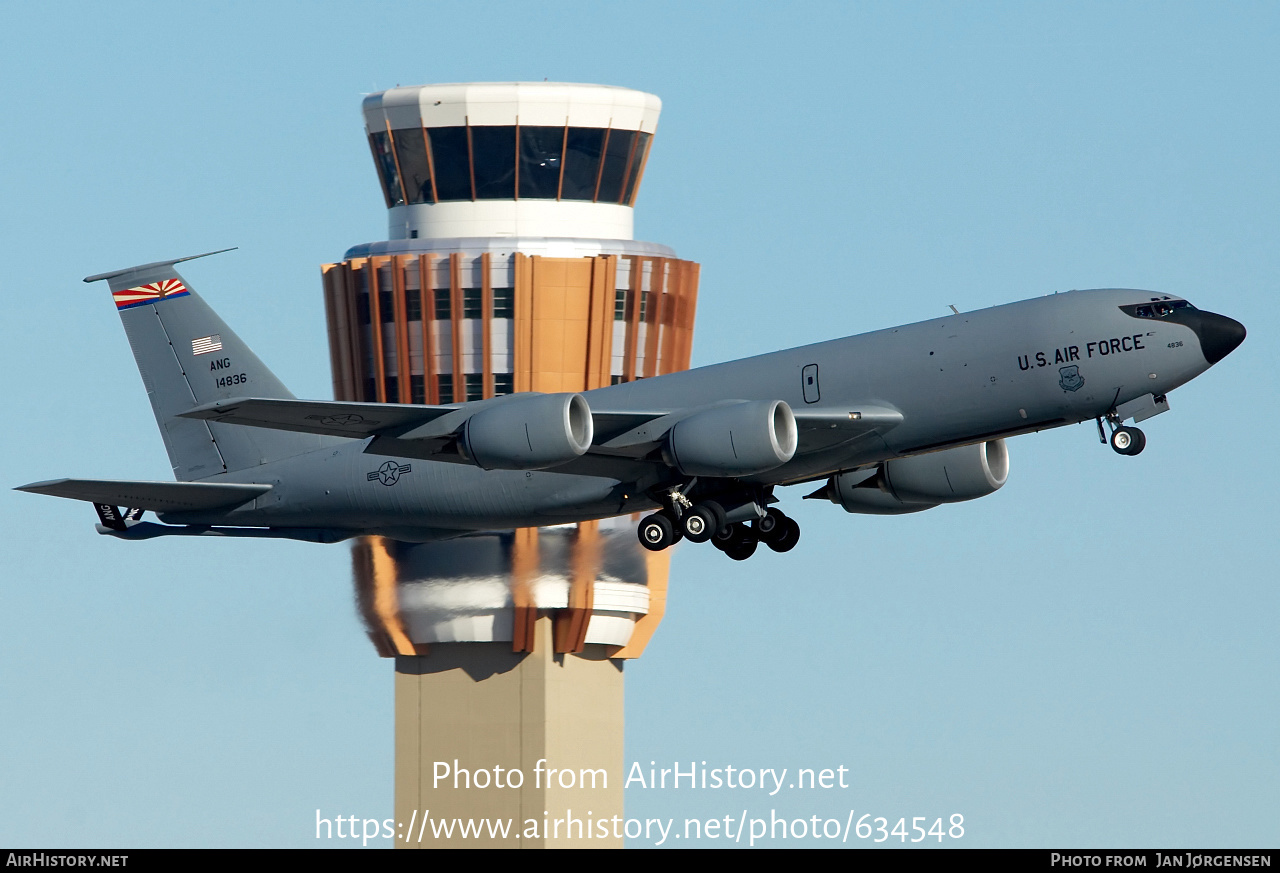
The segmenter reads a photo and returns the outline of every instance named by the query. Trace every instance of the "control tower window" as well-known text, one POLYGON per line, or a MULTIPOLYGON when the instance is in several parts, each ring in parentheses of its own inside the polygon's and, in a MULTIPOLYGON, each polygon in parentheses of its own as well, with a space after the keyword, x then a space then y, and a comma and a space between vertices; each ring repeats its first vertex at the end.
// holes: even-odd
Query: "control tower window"
POLYGON ((633 205, 636 189, 646 153, 652 135, 644 132, 639 132, 626 182, 624 194, 621 202, 628 205, 633 205))
POLYGON ((514 126, 481 126, 470 128, 474 167, 475 193, 477 199, 513 199, 515 195, 515 171, 516 155, 514 126))
POLYGON ((375 132, 370 135, 370 143, 379 177, 382 184, 388 207, 404 204, 403 194, 389 137, 386 132, 375 132))
POLYGON ((561 199, 593 201, 599 174, 599 168, 606 130, 602 129, 569 127, 568 131, 563 183, 561 190, 561 199))
POLYGON ((428 128, 408 128, 374 133, 369 137, 388 206, 470 200, 536 199, 589 201, 632 205, 652 134, 629 130, 544 126, 485 126, 428 128))
POLYGON ((436 190, 440 201, 473 200, 467 129, 460 126, 433 128, 429 130, 430 141, 436 176, 436 190))
POLYGON ((439 321, 452 320, 452 314, 451 297, 449 289, 436 289, 434 296, 435 298, 435 318, 439 321))
POLYGON ((508 287, 492 288, 493 298, 493 318, 512 318, 514 313, 514 288, 508 287))
POLYGON ((482 318, 482 302, 483 288, 463 288, 463 318, 482 318))
POLYGON ((636 132, 624 130, 610 130, 608 133, 598 191, 595 199, 599 202, 614 203, 621 201, 624 183, 628 172, 636 132))
POLYGON ((434 203, 435 199, 432 191, 430 168, 422 128, 395 129, 392 133, 399 171, 410 203, 434 203))
POLYGON ((559 188, 565 132, 565 127, 521 126, 519 130, 520 142, 519 187, 519 198, 556 199, 559 188))

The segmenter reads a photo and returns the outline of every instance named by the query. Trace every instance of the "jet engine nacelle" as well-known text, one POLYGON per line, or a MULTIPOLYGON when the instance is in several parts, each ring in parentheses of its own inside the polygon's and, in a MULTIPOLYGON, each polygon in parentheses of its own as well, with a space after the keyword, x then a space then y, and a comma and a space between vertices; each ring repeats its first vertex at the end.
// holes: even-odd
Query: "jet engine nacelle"
POLYGON ((593 439, 593 423, 589 405, 580 394, 517 395, 478 412, 464 422, 459 445, 466 458, 483 469, 533 470, 555 467, 581 456, 589 449, 593 439))
POLYGON ((773 469, 791 460, 797 448, 798 435, 794 414, 783 400, 769 401, 741 401, 698 412, 676 423, 669 434, 666 447, 669 462, 683 474, 692 476, 729 477, 745 476, 773 469))
POLYGON ((851 513, 876 514, 900 514, 920 511, 945 503, 962 502, 991 494, 1005 484, 1009 469, 1008 454, 1004 441, 999 439, 928 454, 886 461, 877 471, 857 471, 833 477, 828 486, 827 497, 851 513))

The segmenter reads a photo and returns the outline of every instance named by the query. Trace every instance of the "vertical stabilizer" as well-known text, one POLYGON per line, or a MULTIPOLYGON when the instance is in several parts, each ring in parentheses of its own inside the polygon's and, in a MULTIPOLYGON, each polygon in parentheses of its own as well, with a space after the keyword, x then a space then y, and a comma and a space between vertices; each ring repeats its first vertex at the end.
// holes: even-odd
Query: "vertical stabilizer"
POLYGON ((197 405, 233 397, 293 398, 292 394, 175 270, 175 264, 191 258, 182 258, 89 277, 85 281, 107 280, 155 414, 177 480, 197 480, 258 465, 321 447, 327 439, 317 436, 221 424, 176 417, 197 405))

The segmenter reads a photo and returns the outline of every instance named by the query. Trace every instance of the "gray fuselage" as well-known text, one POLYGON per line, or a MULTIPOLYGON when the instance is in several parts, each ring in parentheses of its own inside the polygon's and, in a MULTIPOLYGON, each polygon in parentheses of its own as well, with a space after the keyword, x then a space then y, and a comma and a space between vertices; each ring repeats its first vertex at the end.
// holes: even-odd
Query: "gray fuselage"
MULTIPOLYGON (((903 421, 895 427, 827 445, 808 443, 785 465, 745 479, 758 485, 791 485, 904 456, 1094 419, 1137 397, 1165 394, 1205 371, 1218 356, 1202 348, 1200 323, 1135 317, 1119 307, 1171 299, 1142 290, 1093 290, 1058 294, 585 392, 593 412, 689 409, 728 400, 785 400, 798 414, 820 410, 840 413, 869 405, 900 411, 903 421)), ((217 477, 211 481, 271 484, 271 492, 231 512, 167 513, 160 518, 169 523, 329 528, 418 540, 445 538, 470 531, 566 523, 654 508, 655 500, 627 480, 547 471, 486 471, 467 464, 396 458, 364 452, 369 440, 329 440, 325 448, 217 477)), ((1201 320, 1223 318, 1193 310, 1201 320)))

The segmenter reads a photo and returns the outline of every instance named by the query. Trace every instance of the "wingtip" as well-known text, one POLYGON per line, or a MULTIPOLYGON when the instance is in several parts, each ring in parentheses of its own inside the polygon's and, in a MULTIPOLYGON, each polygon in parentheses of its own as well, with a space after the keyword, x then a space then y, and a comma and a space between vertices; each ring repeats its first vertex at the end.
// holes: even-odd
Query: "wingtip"
POLYGON ((48 480, 44 480, 26 484, 21 486, 15 486, 12 490, 29 493, 44 494, 49 487, 59 485, 69 480, 64 478, 62 479, 48 480))

